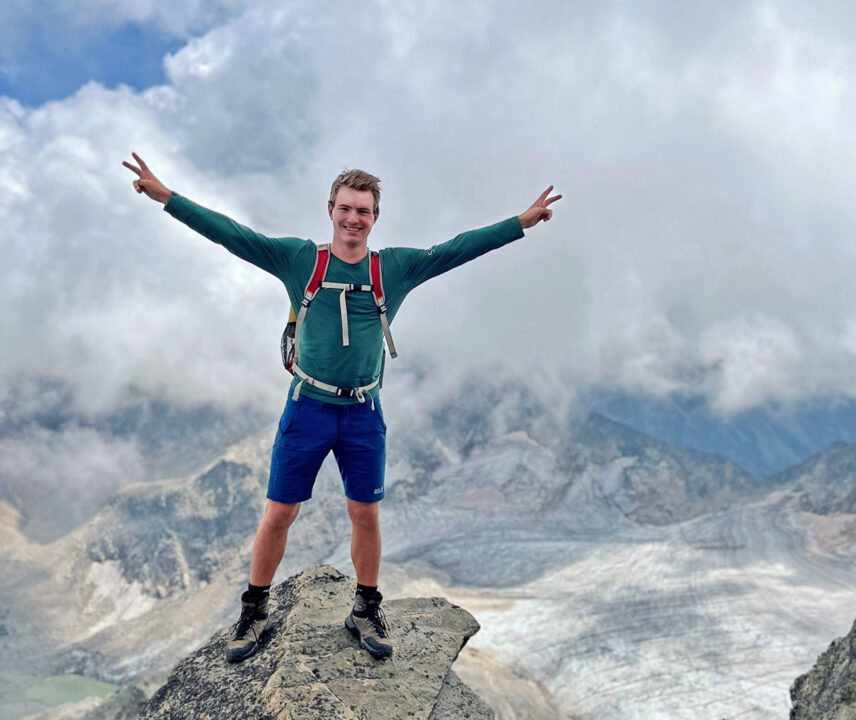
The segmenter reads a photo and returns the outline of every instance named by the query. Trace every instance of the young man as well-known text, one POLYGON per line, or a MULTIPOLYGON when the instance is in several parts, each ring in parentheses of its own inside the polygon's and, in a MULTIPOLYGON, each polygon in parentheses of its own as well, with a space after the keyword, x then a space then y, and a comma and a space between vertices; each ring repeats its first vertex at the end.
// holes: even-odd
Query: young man
MULTIPOLYGON (((523 230, 551 217, 550 205, 562 196, 549 196, 551 185, 524 213, 488 227, 467 232, 431 249, 387 248, 379 252, 384 309, 374 293, 367 240, 379 214, 379 179, 360 170, 345 171, 334 180, 327 206, 334 230, 324 282, 298 320, 295 374, 273 448, 266 507, 255 538, 248 589, 242 594, 242 613, 227 651, 227 661, 238 662, 254 653, 267 622, 269 587, 284 553, 288 531, 297 516, 301 502, 309 499, 318 469, 332 449, 342 475, 352 527, 351 552, 358 582, 354 606, 344 624, 374 657, 390 657, 392 645, 380 605, 382 597, 377 588, 381 551, 379 504, 384 495, 385 427, 378 393, 385 335, 391 342, 386 321, 391 322, 408 292, 427 280, 523 236, 523 230)), ((167 189, 135 153, 138 166, 122 163, 139 177, 133 183, 136 190, 161 203, 169 214, 234 254, 275 275, 284 283, 293 307, 299 309, 321 253, 313 242, 292 237, 268 238, 167 189)))

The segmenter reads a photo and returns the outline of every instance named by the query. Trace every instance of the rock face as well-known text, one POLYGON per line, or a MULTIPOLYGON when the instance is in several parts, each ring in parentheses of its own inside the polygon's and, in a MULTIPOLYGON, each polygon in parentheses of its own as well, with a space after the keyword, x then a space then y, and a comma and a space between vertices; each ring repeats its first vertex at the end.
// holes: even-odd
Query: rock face
POLYGON ((585 463, 607 466, 618 463, 621 467, 610 483, 601 485, 608 491, 609 498, 627 517, 640 524, 665 525, 714 511, 722 510, 745 503, 750 498, 759 496, 765 490, 764 485, 730 460, 722 456, 669 445, 593 412, 577 429, 569 446, 572 450, 571 468, 582 459, 585 463))
POLYGON ((852 514, 856 513, 856 444, 839 441, 809 458, 801 464, 782 473, 776 480, 776 484, 782 486, 793 485, 792 491, 797 501, 800 510, 826 516, 841 513, 852 514))
POLYGON ((830 646, 818 659, 814 667, 807 673, 796 680, 790 690, 792 705, 790 716, 791 720, 856 720, 856 622, 848 635, 833 642, 830 646))
POLYGON ((296 720, 300 719, 361 720, 365 718, 443 720, 489 720, 495 715, 453 672, 450 666, 468 639, 480 628, 470 613, 440 598, 399 600, 383 604, 396 650, 391 660, 377 661, 361 649, 342 624, 351 606, 355 583, 330 566, 311 568, 272 589, 272 615, 259 652, 239 665, 226 664, 224 654, 232 627, 225 628, 206 645, 180 663, 140 715, 141 720, 164 720, 177 717, 229 718, 251 717, 261 720, 296 720))
POLYGON ((87 560, 96 563, 114 563, 125 582, 139 584, 142 593, 151 597, 163 598, 194 584, 210 581, 233 555, 233 548, 241 544, 255 529, 262 512, 260 484, 248 465, 222 460, 189 482, 166 481, 132 486, 116 496, 108 505, 108 511, 98 516, 87 539, 87 560))

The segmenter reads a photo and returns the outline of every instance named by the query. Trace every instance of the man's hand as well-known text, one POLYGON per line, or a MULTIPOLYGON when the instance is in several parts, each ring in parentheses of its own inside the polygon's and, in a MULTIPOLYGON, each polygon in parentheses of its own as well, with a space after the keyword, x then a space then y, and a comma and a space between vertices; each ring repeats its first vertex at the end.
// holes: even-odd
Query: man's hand
POLYGON ((169 200, 171 193, 151 172, 145 163, 136 153, 132 153, 133 158, 139 163, 139 168, 123 160, 123 165, 135 173, 139 178, 133 181, 133 185, 138 193, 144 193, 149 197, 164 204, 169 200))
POLYGON ((552 217, 552 211, 547 207, 552 203, 562 198, 561 194, 550 197, 547 197, 550 192, 553 188, 551 184, 524 213, 519 216, 522 227, 525 229, 532 227, 542 220, 547 221, 552 217))

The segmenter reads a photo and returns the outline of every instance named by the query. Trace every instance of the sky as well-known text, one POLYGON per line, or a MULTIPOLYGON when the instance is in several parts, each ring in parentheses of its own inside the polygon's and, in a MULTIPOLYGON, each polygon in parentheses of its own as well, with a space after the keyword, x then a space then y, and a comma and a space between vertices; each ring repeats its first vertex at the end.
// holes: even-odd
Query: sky
POLYGON ((131 189, 132 176, 121 164, 135 150, 167 186, 260 232, 330 241, 326 201, 332 179, 345 167, 362 167, 382 179, 381 213, 369 244, 425 247, 524 211, 549 183, 563 194, 551 221, 527 231, 525 238, 417 289, 392 325, 401 363, 436 363, 438 374, 504 368, 515 378, 551 373, 571 387, 603 386, 641 394, 698 393, 722 414, 819 397, 856 396, 856 215, 852 199, 856 169, 856 11, 846 3, 752 2, 447 2, 427 3, 225 0, 169 3, 164 0, 3 0, 0 16, 0 408, 12 394, 33 386, 32 403, 40 403, 38 378, 67 386, 69 407, 85 416, 119 407, 132 389, 181 405, 280 407, 286 391, 277 344, 289 307, 281 283, 193 233, 131 189))

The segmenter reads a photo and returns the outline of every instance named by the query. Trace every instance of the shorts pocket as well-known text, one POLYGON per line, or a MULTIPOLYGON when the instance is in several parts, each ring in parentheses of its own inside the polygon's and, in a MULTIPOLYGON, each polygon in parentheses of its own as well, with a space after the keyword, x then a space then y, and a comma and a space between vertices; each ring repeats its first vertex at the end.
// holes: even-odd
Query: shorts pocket
POLYGON ((298 401, 296 402, 289 398, 279 422, 279 434, 284 435, 288 432, 289 428, 293 426, 298 413, 298 401))

